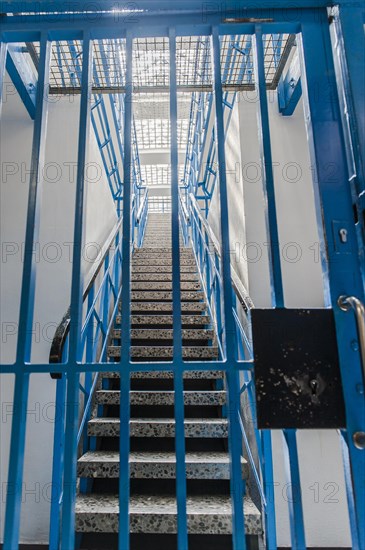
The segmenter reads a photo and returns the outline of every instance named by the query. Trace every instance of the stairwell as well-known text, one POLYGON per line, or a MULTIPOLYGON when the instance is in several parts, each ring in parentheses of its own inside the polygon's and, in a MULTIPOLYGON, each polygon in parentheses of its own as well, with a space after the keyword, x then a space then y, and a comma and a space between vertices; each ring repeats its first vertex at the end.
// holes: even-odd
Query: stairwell
MULTIPOLYGON (((174 399, 172 372, 137 372, 131 374, 130 469, 130 529, 132 550, 143 548, 148 544, 151 550, 160 547, 173 550, 177 548, 176 536, 177 522, 175 475, 174 399)), ((223 371, 184 372, 184 383, 187 501, 189 549, 227 550, 231 549, 232 515, 230 491, 230 465, 227 440, 228 434, 228 423, 225 417, 226 396, 223 371)), ((88 433, 92 440, 91 449, 78 460, 77 470, 79 478, 84 481, 76 503, 76 531, 80 534, 81 548, 117 548, 118 517, 119 439, 119 375, 112 370, 112 363, 120 359, 120 317, 118 315, 108 350, 111 372, 99 376, 92 417, 88 424, 88 433)), ((150 213, 148 219, 143 247, 135 250, 132 260, 131 357, 138 361, 172 360, 172 258, 170 214, 150 213)), ((181 290, 183 357, 187 360, 202 359, 209 361, 218 358, 215 333, 205 300, 192 248, 184 247, 181 239, 181 290)), ((262 528, 260 513, 247 494, 243 498, 246 535, 251 548, 256 548, 262 528)), ((249 473, 247 462, 242 457, 242 476, 246 480, 249 473)))

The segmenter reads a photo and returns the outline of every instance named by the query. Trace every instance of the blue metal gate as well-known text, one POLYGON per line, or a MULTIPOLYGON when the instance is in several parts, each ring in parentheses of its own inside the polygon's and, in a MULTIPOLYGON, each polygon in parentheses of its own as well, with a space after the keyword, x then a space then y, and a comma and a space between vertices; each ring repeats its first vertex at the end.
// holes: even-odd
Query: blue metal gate
MULTIPOLYGON (((356 156, 356 180, 349 183, 346 148, 326 7, 318 2, 299 2, 300 8, 288 9, 275 2, 260 10, 233 4, 197 6, 193 0, 171 10, 164 2, 145 1, 113 12, 113 2, 105 1, 96 18, 90 17, 88 4, 80 2, 76 14, 62 13, 68 9, 65 3, 54 0, 48 7, 59 14, 49 19, 46 14, 12 15, 1 19, 0 85, 2 91, 8 49, 13 43, 40 42, 40 48, 26 232, 25 251, 16 363, 2 366, 2 372, 15 374, 14 403, 6 509, 4 550, 18 549, 29 380, 31 373, 61 374, 57 384, 57 408, 65 409, 65 429, 62 420, 55 426, 53 495, 57 502, 52 506, 50 547, 68 550, 75 547, 75 514, 77 446, 85 421, 79 426, 80 373, 87 373, 87 382, 84 389, 90 398, 93 390, 91 373, 112 370, 103 352, 98 360, 90 345, 90 319, 101 318, 95 307, 95 295, 89 294, 87 322, 83 321, 82 311, 85 287, 80 268, 84 223, 84 170, 92 110, 93 40, 125 39, 126 62, 125 75, 122 219, 114 232, 115 252, 105 263, 105 311, 116 311, 121 297, 123 346, 119 365, 112 366, 119 371, 121 381, 120 434, 120 490, 119 549, 129 549, 129 465, 130 373, 134 371, 172 370, 172 363, 132 363, 130 357, 130 292, 131 244, 134 238, 135 217, 133 192, 132 109, 133 96, 132 59, 133 40, 143 37, 167 37, 170 55, 169 76, 171 139, 172 245, 176 252, 173 258, 173 363, 175 398, 178 528, 178 549, 188 549, 186 502, 183 381, 185 370, 225 370, 229 400, 228 413, 234 549, 245 549, 240 446, 245 433, 240 412, 240 394, 246 390, 253 396, 252 377, 254 362, 248 351, 232 293, 232 276, 229 254, 229 223, 224 139, 225 127, 220 47, 220 36, 248 35, 252 38, 261 116, 261 157, 268 203, 273 308, 284 308, 284 301, 274 187, 264 64, 263 35, 296 34, 300 42, 301 78, 313 166, 316 172, 326 240, 326 275, 335 319, 347 421, 343 434, 349 508, 354 548, 364 548, 365 532, 365 420, 364 383, 365 340, 364 331, 364 287, 361 272, 364 184, 364 83, 361 75, 364 65, 364 8, 342 5, 335 17, 341 30, 350 87, 345 88, 347 105, 351 114, 350 139, 356 156), (184 362, 182 354, 180 287, 179 220, 185 213, 179 197, 178 180, 176 38, 192 34, 209 38, 212 48, 213 82, 211 92, 215 97, 216 159, 219 167, 221 246, 216 272, 211 268, 210 277, 216 277, 217 304, 222 304, 220 315, 221 359, 211 362, 184 362), (72 283, 68 352, 61 363, 44 365, 31 362, 31 327, 33 318, 36 269, 32 249, 38 237, 40 204, 42 192, 41 176, 44 160, 52 41, 82 40, 81 89, 72 283), (346 254, 338 245, 337 228, 346 232, 346 254), (328 165, 336 167, 336 179, 328 179, 328 165), (352 351, 353 341, 359 341, 361 353, 352 351), (357 228, 354 222, 354 207, 360 216, 357 228), (246 374, 243 387, 238 377, 241 371, 246 374)), ((272 490, 273 476, 270 430, 258 432, 261 473, 256 471, 265 517, 266 544, 269 549, 276 548, 275 508, 268 494, 272 490)), ((306 548, 301 498, 291 501, 290 514, 292 548, 306 548)), ((295 430, 285 430, 292 485, 301 487, 295 430)), ((3 1, 1 12, 37 12, 39 3, 3 1)), ((189 212, 193 229, 195 223, 198 246, 204 248, 203 231, 192 204, 189 212)), ((99 324, 106 341, 108 326, 99 324)), ((146 201, 140 213, 145 218, 146 201)))

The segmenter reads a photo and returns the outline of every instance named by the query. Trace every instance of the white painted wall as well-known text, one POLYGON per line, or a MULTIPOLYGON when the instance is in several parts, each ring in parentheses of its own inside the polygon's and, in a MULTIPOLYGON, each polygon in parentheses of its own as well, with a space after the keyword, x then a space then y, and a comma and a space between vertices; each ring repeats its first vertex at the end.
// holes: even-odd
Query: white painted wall
MULTIPOLYGON (((238 105, 234 106, 225 142, 226 172, 228 195, 229 221, 230 239, 229 248, 231 264, 245 285, 248 285, 248 275, 247 262, 242 261, 242 245, 246 240, 246 235, 245 218, 243 204, 244 200, 243 193, 243 180, 241 166, 242 166, 240 142, 237 138, 239 135, 239 114, 238 105)), ((220 208, 219 183, 217 178, 216 188, 211 202, 208 216, 208 220, 215 235, 220 241, 220 208)), ((228 109, 225 109, 225 114, 227 118, 228 109)))
MULTIPOLYGON (((39 244, 36 249, 37 267, 37 278, 32 361, 47 363, 53 334, 69 304, 70 294, 75 185, 77 155, 79 99, 65 97, 49 105, 49 111, 44 179, 44 185, 39 244)), ((22 271, 21 247, 24 241, 29 175, 25 172, 30 169, 30 157, 33 123, 29 118, 18 96, 12 95, 5 102, 1 127, 1 228, 2 256, 0 285, 1 295, 1 350, 0 363, 14 362, 16 343, 16 328, 18 320, 22 271)), ((28 543, 46 543, 48 539, 55 388, 55 382, 47 375, 31 375, 28 409, 25 468, 20 542, 28 543)), ((105 241, 116 221, 115 207, 106 180, 102 174, 102 163, 92 130, 89 148, 86 193, 86 218, 85 245, 83 249, 83 271, 86 279, 90 276, 105 241)), ((3 524, 8 466, 13 392, 13 375, 0 375, 1 413, 1 523, 3 524)))
MULTIPOLYGON (((317 222, 310 160, 309 156, 302 104, 300 103, 292 117, 282 117, 277 110, 275 95, 268 94, 271 136, 282 272, 286 307, 322 307, 324 303, 321 266, 318 256, 318 241, 317 222)), ((322 430, 318 431, 298 431, 302 491, 308 547, 351 547, 345 487, 339 438, 335 431, 322 430)), ((248 253, 248 284, 251 297, 257 307, 270 307, 271 303, 267 248, 267 235, 265 217, 266 206, 263 194, 257 123, 257 101, 253 94, 242 94, 238 100, 239 124, 239 135, 234 125, 230 128, 227 143, 232 132, 236 141, 240 140, 241 150, 243 190, 243 202, 230 211, 232 216, 239 210, 239 221, 232 220, 230 226, 234 228, 237 223, 241 223, 241 212, 244 211, 245 225, 243 245, 248 253)), ((278 536, 278 544, 290 547, 286 490, 286 479, 283 464, 281 433, 274 432, 275 495, 278 536)), ((242 256, 242 262, 247 262, 247 254, 242 256)))

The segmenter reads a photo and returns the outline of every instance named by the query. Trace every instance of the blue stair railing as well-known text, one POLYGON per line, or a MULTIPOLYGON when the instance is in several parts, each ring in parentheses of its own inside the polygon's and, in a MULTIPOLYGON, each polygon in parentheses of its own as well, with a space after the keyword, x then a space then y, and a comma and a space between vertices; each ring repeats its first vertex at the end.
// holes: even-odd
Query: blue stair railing
MULTIPOLYGON (((81 335, 82 355, 87 362, 97 364, 106 360, 106 351, 109 333, 113 325, 118 310, 121 292, 122 254, 122 218, 120 218, 111 232, 103 248, 104 252, 98 264, 92 273, 83 293, 84 313, 81 335)), ((53 454, 53 468, 50 525, 50 548, 58 548, 60 537, 60 512, 63 500, 63 495, 61 490, 64 452, 66 397, 66 374, 53 374, 52 377, 57 379, 56 395, 58 412, 55 423, 54 440, 55 449, 60 451, 53 454)), ((87 434, 87 424, 90 417, 92 398, 97 382, 97 377, 95 373, 87 372, 83 383, 80 387, 80 399, 82 406, 82 415, 78 430, 77 443, 81 444, 84 453, 92 449, 95 443, 87 434)), ((50 363, 62 363, 67 359, 71 318, 69 309, 56 330, 51 347, 49 359, 50 363)), ((81 483, 80 490, 85 492, 86 486, 81 483)))
MULTIPOLYGON (((224 354, 225 338, 225 328, 223 320, 221 247, 201 209, 195 196, 191 192, 188 203, 180 195, 180 223, 185 242, 191 241, 192 248, 197 262, 199 275, 207 301, 208 309, 215 326, 218 346, 221 358, 224 354)), ((266 547, 271 550, 276 548, 275 504, 273 494, 273 472, 271 431, 257 429, 255 394, 252 373, 244 370, 241 382, 240 394, 246 396, 248 406, 243 413, 242 409, 237 411, 238 419, 241 432, 245 456, 248 461, 254 486, 260 500, 263 515, 265 530, 266 547), (247 424, 253 426, 254 446, 251 440, 247 424)), ((239 361, 252 360, 253 356, 251 332, 250 312, 254 305, 247 291, 231 264, 231 281, 233 297, 233 315, 236 327, 237 356, 239 361)))

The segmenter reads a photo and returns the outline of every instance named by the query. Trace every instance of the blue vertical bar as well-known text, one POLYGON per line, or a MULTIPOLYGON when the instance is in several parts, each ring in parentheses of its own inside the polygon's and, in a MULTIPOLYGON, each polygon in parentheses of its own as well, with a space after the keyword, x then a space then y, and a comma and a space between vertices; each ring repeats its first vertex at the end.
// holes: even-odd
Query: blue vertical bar
POLYGON ((218 28, 214 26, 212 34, 213 56, 213 67, 217 140, 217 146, 219 173, 221 242, 222 241, 221 253, 224 311, 226 360, 232 366, 227 371, 228 402, 230 463, 231 467, 230 486, 232 502, 232 508, 233 546, 234 550, 242 550, 246 549, 243 508, 243 495, 244 489, 242 479, 241 461, 242 445, 242 439, 239 421, 240 399, 239 372, 234 367, 236 358, 235 323, 233 315, 233 307, 231 281, 229 227, 227 182, 226 173, 224 119, 220 56, 220 45, 218 28))
POLYGON ((267 207, 267 218, 270 246, 269 255, 271 262, 272 303, 274 307, 284 307, 284 295, 281 268, 280 259, 280 250, 276 208, 274 178, 272 160, 268 106, 267 98, 263 44, 261 27, 257 25, 255 35, 254 60, 255 72, 259 97, 258 124, 264 191, 266 197, 267 207))
POLYGON ((124 119, 124 149, 123 170, 124 178, 123 201, 122 266, 122 298, 121 321, 121 358, 119 367, 120 371, 120 463, 119 486, 119 550, 129 550, 129 497, 130 493, 129 466, 130 430, 129 428, 130 414, 129 392, 130 388, 130 319, 131 309, 130 305, 131 295, 130 273, 131 259, 131 216, 132 174, 131 166, 132 158, 132 115, 133 69, 132 65, 133 39, 131 34, 127 32, 126 43, 126 91, 124 119))
POLYGON ((54 428, 53 458, 52 475, 52 484, 51 503, 50 522, 49 545, 49 550, 58 550, 60 537, 60 506, 62 495, 62 475, 64 455, 64 432, 66 385, 66 377, 64 373, 61 378, 57 380, 56 387, 56 412, 54 428))
POLYGON ((69 360, 71 368, 67 375, 67 401, 65 439, 64 481, 63 492, 62 523, 62 535, 61 546, 62 550, 69 550, 75 546, 75 513, 77 445, 79 401, 79 388, 80 374, 72 370, 75 363, 82 360, 82 350, 81 335, 83 282, 81 265, 85 226, 84 220, 85 176, 85 168, 91 116, 92 53, 92 43, 89 35, 86 31, 83 36, 83 48, 81 86, 81 96, 78 145, 78 159, 76 185, 74 236, 70 317, 70 337, 69 360))
POLYGON ((277 550, 276 527, 275 500, 274 489, 273 459, 272 450, 272 445, 271 430, 261 430, 262 456, 262 464, 263 484, 266 497, 265 524, 265 528, 266 548, 269 550, 277 550))
POLYGON ((304 106, 312 163, 316 170, 325 233, 330 291, 336 326, 338 348, 346 412, 346 424, 359 540, 365 540, 365 450, 356 448, 353 437, 356 432, 365 432, 365 401, 361 390, 363 382, 360 354, 352 351, 352 342, 358 339, 355 320, 338 306, 339 295, 355 296, 364 302, 363 282, 361 276, 357 238, 353 214, 351 191, 348 179, 345 144, 342 130, 331 44, 326 10, 322 10, 320 21, 307 21, 302 23, 301 47, 300 51, 304 106), (347 242, 342 244, 338 232, 341 227, 346 228, 347 242), (337 167, 334 175, 327 170, 329 166, 337 167), (341 221, 341 226, 336 225, 341 221))
POLYGON ((173 309, 173 343, 174 373, 175 427, 176 475, 177 516, 178 550, 187 550, 188 546, 186 499, 187 493, 186 485, 185 456, 184 411, 183 378, 182 345, 180 283, 180 254, 179 231, 179 196, 178 163, 177 120, 177 90, 176 67, 176 38, 175 29, 170 29, 169 34, 170 69, 170 115, 171 137, 171 185, 172 217, 171 221, 172 237, 172 277, 173 283, 172 287, 173 309))
POLYGON ((21 505, 23 472, 26 428, 26 414, 28 398, 29 380, 29 373, 25 371, 25 363, 29 362, 31 357, 31 345, 35 289, 36 268, 33 256, 34 243, 38 240, 42 193, 41 176, 44 167, 45 145, 45 139, 47 127, 48 101, 47 95, 49 80, 50 44, 46 33, 42 33, 40 43, 40 54, 35 116, 31 160, 31 169, 29 187, 23 271, 19 321, 19 331, 17 347, 15 385, 14 392, 14 411, 12 423, 8 483, 4 535, 4 550, 13 550, 18 548, 21 505))
POLYGON ((0 43, 0 116, 1 118, 3 100, 4 80, 6 66, 7 48, 7 43, 2 41, 0 43))
POLYGON ((299 463, 296 436, 296 429, 283 430, 284 442, 284 451, 287 473, 287 477, 290 481, 287 486, 290 489, 287 495, 288 501, 290 523, 291 543, 292 550, 302 550, 306 548, 303 512, 301 493, 301 489, 299 463))
POLYGON ((347 498, 348 506, 350 528, 351 532, 352 544, 352 550, 361 550, 358 537, 358 532, 356 523, 356 519, 354 498, 352 485, 350 460, 346 435, 343 431, 340 437, 340 441, 342 453, 347 498))
POLYGON ((365 82, 365 37, 364 33, 365 15, 365 7, 360 2, 358 6, 354 5, 346 7, 341 6, 339 12, 343 41, 344 50, 346 58, 349 79, 348 82, 351 94, 353 117, 352 123, 355 128, 355 132, 358 142, 354 144, 355 154, 357 160, 361 167, 361 174, 357 174, 358 178, 362 178, 359 186, 361 190, 365 190, 365 82))

